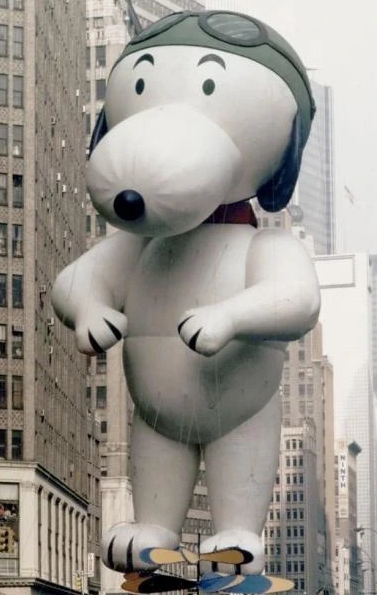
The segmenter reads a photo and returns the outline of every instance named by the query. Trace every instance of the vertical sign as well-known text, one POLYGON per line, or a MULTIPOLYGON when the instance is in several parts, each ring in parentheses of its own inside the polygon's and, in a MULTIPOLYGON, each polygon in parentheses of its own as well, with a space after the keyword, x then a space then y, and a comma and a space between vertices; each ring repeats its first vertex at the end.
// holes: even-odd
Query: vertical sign
POLYGON ((338 482, 339 504, 339 518, 349 518, 348 501, 348 459, 346 451, 340 451, 338 457, 338 482))

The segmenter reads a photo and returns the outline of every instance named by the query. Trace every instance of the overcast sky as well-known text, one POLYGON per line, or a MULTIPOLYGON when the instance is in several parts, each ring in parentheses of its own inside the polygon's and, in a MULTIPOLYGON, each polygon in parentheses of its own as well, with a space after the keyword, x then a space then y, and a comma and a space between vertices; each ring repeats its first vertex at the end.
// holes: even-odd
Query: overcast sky
POLYGON ((334 93, 334 128, 336 175, 337 221, 340 251, 368 251, 377 253, 377 14, 377 0, 270 0, 205 0, 208 8, 216 8, 247 12, 277 29, 293 46, 301 57, 306 67, 317 69, 310 74, 316 81, 332 86, 334 93), (355 198, 353 205, 346 197, 344 186, 350 189, 355 198))

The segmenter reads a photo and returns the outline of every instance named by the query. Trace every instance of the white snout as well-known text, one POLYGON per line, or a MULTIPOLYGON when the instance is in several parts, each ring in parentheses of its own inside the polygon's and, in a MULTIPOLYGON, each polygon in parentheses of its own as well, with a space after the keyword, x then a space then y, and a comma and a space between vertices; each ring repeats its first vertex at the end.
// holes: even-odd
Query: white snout
POLYGON ((95 208, 114 226, 145 235, 174 235, 194 228, 206 219, 220 204, 227 202, 231 189, 235 186, 241 171, 241 158, 239 150, 227 133, 209 118, 187 105, 170 104, 143 111, 121 122, 109 131, 92 153, 87 169, 87 183, 95 208), (138 220, 124 221, 114 212, 114 200, 118 193, 131 189, 141 196, 145 205, 144 213, 138 220))

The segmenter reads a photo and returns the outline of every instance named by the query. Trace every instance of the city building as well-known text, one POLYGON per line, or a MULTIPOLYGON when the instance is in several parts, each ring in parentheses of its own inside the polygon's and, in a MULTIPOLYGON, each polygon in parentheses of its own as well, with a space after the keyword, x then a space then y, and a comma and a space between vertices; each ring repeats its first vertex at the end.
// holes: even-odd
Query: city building
POLYGON ((294 199, 301 209, 302 215, 302 223, 307 233, 313 237, 315 254, 332 254, 336 252, 335 235, 335 205, 334 182, 333 147, 333 104, 331 87, 323 85, 311 80, 311 86, 316 105, 316 113, 312 125, 310 136, 303 153, 303 157, 294 199))
POLYGON ((348 443, 343 439, 336 440, 335 455, 336 506, 336 554, 335 595, 356 595, 364 588, 363 579, 362 556, 357 540, 357 534, 355 530, 357 523, 357 457, 362 451, 356 442, 348 443))
POLYGON ((0 0, 0 458, 0 590, 3 595, 26 595, 44 592, 64 594, 79 590, 81 580, 87 592, 99 592, 99 431, 94 416, 87 413, 85 394, 86 375, 85 358, 77 353, 74 336, 55 320, 51 302, 51 289, 58 272, 85 249, 85 123, 83 111, 85 88, 85 2, 0 0), (88 552, 97 560, 88 584, 88 552))
MULTIPOLYGON (((365 527, 362 547, 373 561, 376 556, 376 509, 375 504, 376 482, 376 426, 375 403, 373 390, 372 325, 372 294, 370 258, 366 253, 344 255, 316 256, 315 261, 318 277, 320 282, 322 304, 320 316, 323 330, 323 349, 333 366, 334 380, 334 408, 335 438, 357 443, 361 450, 357 458, 357 515, 358 525, 365 527)), ((369 566, 365 573, 365 592, 374 591, 373 569, 369 566)))

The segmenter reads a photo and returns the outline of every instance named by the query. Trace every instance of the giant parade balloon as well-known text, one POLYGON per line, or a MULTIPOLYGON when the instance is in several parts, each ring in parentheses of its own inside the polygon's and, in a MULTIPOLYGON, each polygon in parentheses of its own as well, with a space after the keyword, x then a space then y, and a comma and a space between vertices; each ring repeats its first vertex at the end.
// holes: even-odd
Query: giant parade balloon
POLYGON ((287 207, 296 183, 315 108, 308 78, 299 57, 286 41, 270 27, 249 16, 223 11, 183 12, 165 17, 134 36, 114 65, 108 81, 105 104, 93 133, 86 182, 95 208, 116 230, 60 273, 53 288, 53 304, 58 317, 75 332, 79 351, 88 354, 100 353, 124 338, 124 370, 134 406, 131 452, 132 481, 135 522, 115 524, 103 538, 102 555, 106 566, 125 573, 154 569, 160 564, 152 552, 177 549, 197 476, 200 459, 204 457, 210 506, 215 533, 201 542, 201 554, 225 550, 244 552, 237 569, 241 576, 261 574, 264 568, 264 553, 261 538, 278 465, 281 419, 279 388, 287 342, 299 339, 317 323, 320 304, 319 288, 312 260, 304 245, 289 232, 275 227, 258 230, 251 199, 256 199, 263 210, 275 213, 287 207))

